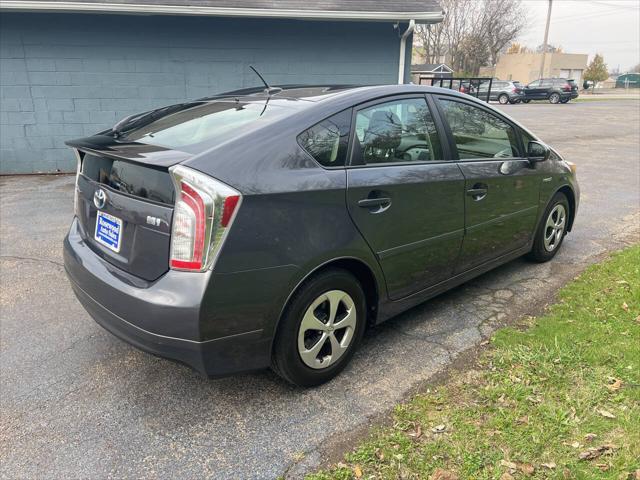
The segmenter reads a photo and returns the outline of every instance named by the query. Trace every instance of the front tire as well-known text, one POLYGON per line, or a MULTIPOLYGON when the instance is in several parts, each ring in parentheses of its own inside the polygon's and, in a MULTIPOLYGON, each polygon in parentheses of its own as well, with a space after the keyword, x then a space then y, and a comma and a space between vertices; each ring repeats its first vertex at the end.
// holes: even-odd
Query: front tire
POLYGON ((319 273, 304 282, 290 300, 281 319, 275 339, 272 360, 272 369, 279 375, 290 383, 303 387, 317 386, 330 380, 339 374, 348 364, 363 336, 366 322, 366 304, 365 295, 360 284, 355 277, 345 270, 332 268, 319 273))
POLYGON ((562 193, 558 192, 554 196, 546 208, 539 226, 536 232, 532 249, 527 256, 530 260, 541 263, 551 260, 557 253, 561 247, 562 243, 567 231, 570 209, 567 197, 562 193))
POLYGON ((506 105, 508 102, 509 104, 509 99, 508 95, 504 94, 502 94, 498 96, 498 100, 499 104, 506 105))
POLYGON ((559 94, 554 92, 549 97, 549 102, 552 104, 557 104, 560 102, 561 98, 559 94))

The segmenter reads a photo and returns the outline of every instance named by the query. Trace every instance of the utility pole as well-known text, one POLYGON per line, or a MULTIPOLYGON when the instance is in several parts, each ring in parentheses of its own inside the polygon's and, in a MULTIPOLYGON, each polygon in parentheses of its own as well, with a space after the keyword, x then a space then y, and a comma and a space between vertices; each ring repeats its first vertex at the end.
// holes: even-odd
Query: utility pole
POLYGON ((544 37, 542 57, 539 76, 540 79, 543 78, 544 73, 545 59, 547 51, 548 45, 548 37, 550 22, 552 7, 552 0, 548 0, 548 8, 546 24, 544 37))

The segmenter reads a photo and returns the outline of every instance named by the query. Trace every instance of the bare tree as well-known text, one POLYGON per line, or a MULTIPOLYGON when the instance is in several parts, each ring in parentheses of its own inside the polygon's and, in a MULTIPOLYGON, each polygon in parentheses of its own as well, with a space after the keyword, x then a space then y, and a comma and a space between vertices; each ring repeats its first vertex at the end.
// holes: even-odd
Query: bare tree
POLYGON ((480 67, 489 63, 495 64, 499 55, 522 31, 525 25, 521 0, 441 0, 441 4, 445 14, 443 22, 435 25, 419 25, 416 34, 417 40, 423 47, 426 63, 439 63, 444 56, 455 71, 471 74, 477 74, 480 67))

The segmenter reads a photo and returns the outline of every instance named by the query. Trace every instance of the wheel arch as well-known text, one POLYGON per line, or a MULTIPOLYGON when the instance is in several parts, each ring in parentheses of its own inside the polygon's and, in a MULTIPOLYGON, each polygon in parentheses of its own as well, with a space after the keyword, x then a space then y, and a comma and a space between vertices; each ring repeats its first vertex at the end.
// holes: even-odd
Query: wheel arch
POLYGON ((569 215, 569 222, 567 227, 567 231, 571 231, 576 214, 576 201, 575 194, 572 188, 568 185, 564 185, 557 190, 554 194, 558 193, 562 193, 566 196, 569 203, 570 210, 569 215))
POLYGON ((273 328, 272 349, 283 317, 290 302, 293 297, 310 278, 327 269, 336 268, 344 269, 355 276, 362 286, 367 304, 367 327, 375 324, 377 316, 382 286, 373 269, 364 260, 354 257, 339 257, 327 261, 313 268, 302 277, 291 291, 283 304, 275 324, 273 328))

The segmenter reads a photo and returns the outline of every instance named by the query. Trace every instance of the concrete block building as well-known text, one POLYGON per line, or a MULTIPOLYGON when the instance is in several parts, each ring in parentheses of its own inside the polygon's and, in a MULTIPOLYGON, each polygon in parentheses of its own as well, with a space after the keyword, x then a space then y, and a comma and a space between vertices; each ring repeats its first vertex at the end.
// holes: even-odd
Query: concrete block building
POLYGON ((76 168, 73 156, 64 145, 65 140, 92 134, 109 127, 122 117, 157 107, 239 88, 260 85, 259 80, 248 66, 253 65, 273 84, 307 83, 384 84, 410 81, 412 24, 441 22, 443 12, 436 0, 326 0, 315 2, 296 0, 67 0, 0 0, 0 173, 68 172, 76 168))

